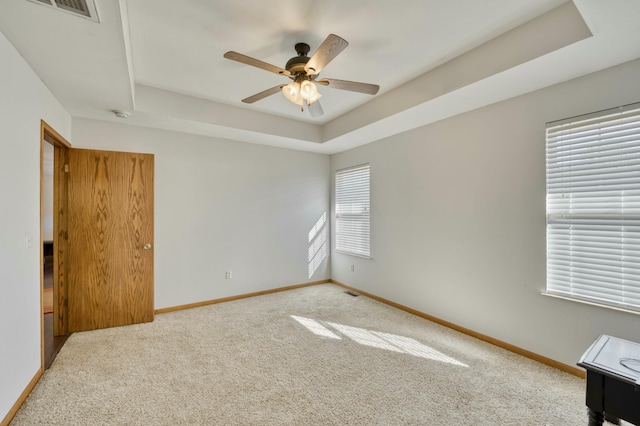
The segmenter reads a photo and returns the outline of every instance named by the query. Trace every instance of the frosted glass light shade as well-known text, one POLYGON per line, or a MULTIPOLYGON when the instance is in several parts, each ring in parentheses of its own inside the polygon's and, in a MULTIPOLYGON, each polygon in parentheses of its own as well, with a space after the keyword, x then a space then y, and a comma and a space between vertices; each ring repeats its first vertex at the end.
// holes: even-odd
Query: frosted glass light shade
POLYGON ((300 87, 300 83, 296 82, 293 82, 284 86, 282 89, 284 96, 290 101, 295 104, 302 105, 303 98, 300 93, 301 92, 300 87))
POLYGON ((306 100, 310 100, 319 93, 315 84, 308 80, 306 80, 301 83, 300 90, 300 94, 302 98, 306 100))
POLYGON ((318 92, 316 90, 316 94, 312 98, 307 101, 309 105, 321 98, 323 96, 318 92))

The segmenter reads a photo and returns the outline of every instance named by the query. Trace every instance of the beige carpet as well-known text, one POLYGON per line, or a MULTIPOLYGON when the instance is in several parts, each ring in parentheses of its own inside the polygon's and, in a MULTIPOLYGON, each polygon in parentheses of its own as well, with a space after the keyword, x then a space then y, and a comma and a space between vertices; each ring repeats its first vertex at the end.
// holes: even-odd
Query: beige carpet
POLYGON ((73 334, 18 413, 11 425, 418 425, 583 425, 587 423, 583 380, 366 298, 347 295, 342 288, 327 284, 155 316, 153 323, 73 334))

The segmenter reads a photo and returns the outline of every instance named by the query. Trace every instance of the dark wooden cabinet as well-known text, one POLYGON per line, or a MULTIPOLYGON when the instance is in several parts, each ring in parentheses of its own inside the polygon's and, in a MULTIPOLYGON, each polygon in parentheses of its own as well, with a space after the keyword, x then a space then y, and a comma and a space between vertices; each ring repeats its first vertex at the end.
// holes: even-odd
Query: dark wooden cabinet
POLYGON ((590 347, 581 358, 578 365, 586 369, 586 404, 588 408, 589 426, 601 426, 605 420, 618 425, 620 419, 640 426, 640 344, 602 334, 590 347))

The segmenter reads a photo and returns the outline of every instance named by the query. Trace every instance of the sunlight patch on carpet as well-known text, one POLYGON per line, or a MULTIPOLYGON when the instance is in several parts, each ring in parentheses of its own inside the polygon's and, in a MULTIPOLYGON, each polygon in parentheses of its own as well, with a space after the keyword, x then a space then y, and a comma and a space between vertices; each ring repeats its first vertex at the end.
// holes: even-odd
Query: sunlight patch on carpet
POLYGON ((315 334, 320 336, 327 337, 335 339, 341 339, 341 337, 337 335, 322 325, 318 322, 312 319, 291 315, 291 317, 307 328, 309 330, 315 334))
POLYGON ((388 333, 373 331, 362 328, 329 322, 325 322, 326 326, 313 319, 291 315, 292 318, 304 326, 310 331, 318 336, 327 337, 334 339, 341 339, 337 332, 362 345, 378 348, 428 359, 459 366, 467 367, 469 366, 426 345, 411 338, 388 333), (333 328, 336 332, 332 331, 328 327, 333 328))

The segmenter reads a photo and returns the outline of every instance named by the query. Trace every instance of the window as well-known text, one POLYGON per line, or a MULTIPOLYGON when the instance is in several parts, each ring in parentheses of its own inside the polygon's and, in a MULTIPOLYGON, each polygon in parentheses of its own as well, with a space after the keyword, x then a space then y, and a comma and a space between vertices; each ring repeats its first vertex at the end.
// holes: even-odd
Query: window
POLYGON ((370 257, 370 164, 367 164, 336 171, 335 192, 336 228, 336 251, 364 257, 370 257))
POLYGON ((547 293, 640 312, 640 103, 588 115, 547 124, 546 136, 547 198, 547 293))

